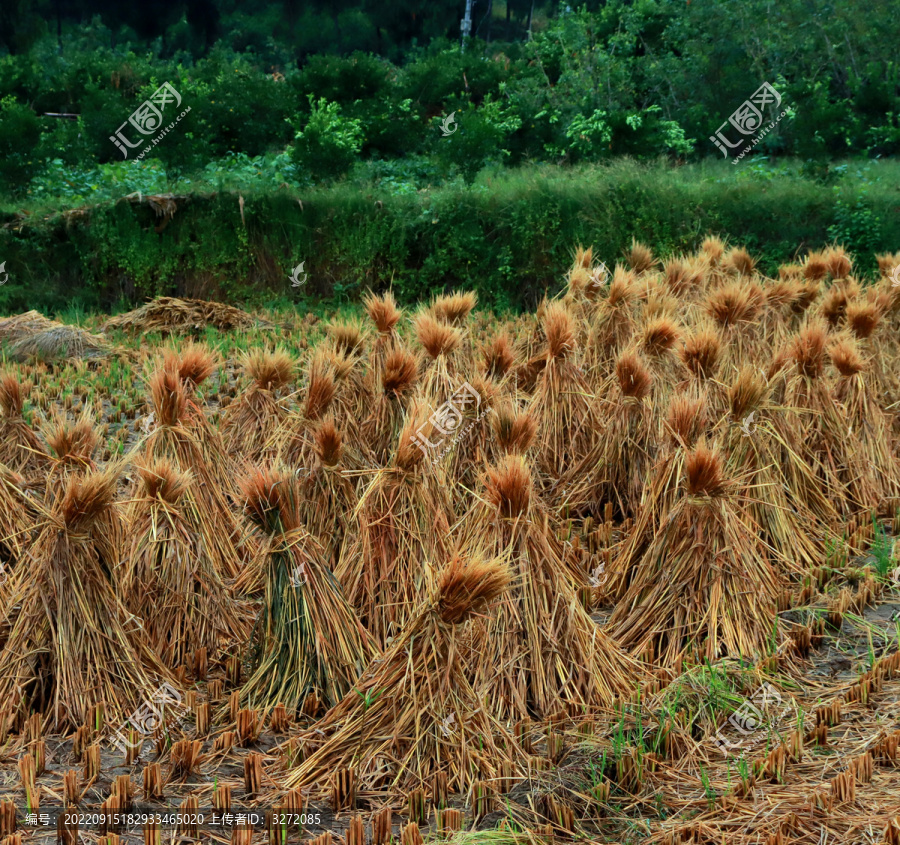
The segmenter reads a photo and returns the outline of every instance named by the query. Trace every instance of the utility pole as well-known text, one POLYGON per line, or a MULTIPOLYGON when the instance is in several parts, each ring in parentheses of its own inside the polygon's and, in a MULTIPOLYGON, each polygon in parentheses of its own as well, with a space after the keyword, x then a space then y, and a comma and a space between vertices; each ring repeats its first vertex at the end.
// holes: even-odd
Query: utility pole
POLYGON ((461 32, 462 36, 461 41, 461 51, 465 50, 466 44, 472 29, 472 16, 473 0, 466 0, 466 5, 465 16, 461 23, 461 32))

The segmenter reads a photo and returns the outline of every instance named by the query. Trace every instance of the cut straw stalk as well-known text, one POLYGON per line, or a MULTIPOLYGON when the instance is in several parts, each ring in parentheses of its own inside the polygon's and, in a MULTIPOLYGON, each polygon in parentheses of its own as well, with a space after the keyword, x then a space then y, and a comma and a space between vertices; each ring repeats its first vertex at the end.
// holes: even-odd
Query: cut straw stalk
POLYGON ((758 528, 735 497, 732 484, 724 479, 721 458, 701 444, 687 457, 685 490, 659 532, 636 565, 631 584, 610 619, 610 627, 623 644, 640 653, 651 647, 662 664, 671 665, 690 648, 699 648, 711 661, 725 654, 746 657, 764 654, 771 645, 777 596, 782 586, 768 561, 768 551, 760 539, 758 528))
POLYGON ((30 578, 19 580, 13 600, 21 607, 0 656, 0 700, 11 701, 24 717, 34 709, 46 716, 57 729, 82 725, 95 704, 102 704, 107 722, 114 725, 152 696, 162 682, 178 685, 146 642, 139 627, 117 597, 110 582, 110 570, 103 557, 110 545, 107 516, 112 508, 118 473, 109 470, 68 479, 63 497, 48 516, 49 522, 36 541, 30 578))
POLYGON ((270 709, 280 702, 291 709, 297 709, 311 692, 333 705, 346 694, 376 652, 370 637, 359 622, 327 565, 322 548, 300 524, 297 514, 298 489, 296 480, 284 470, 258 470, 245 479, 242 488, 244 505, 250 519, 264 538, 253 566, 264 570, 265 590, 262 606, 255 630, 257 658, 254 672, 241 690, 241 700, 249 706, 270 709))
POLYGON ((508 583, 509 575, 499 563, 454 557, 443 570, 431 595, 419 606, 406 627, 383 656, 369 668, 349 694, 301 738, 316 750, 287 776, 284 787, 324 789, 327 774, 349 766, 358 769, 361 788, 369 790, 387 789, 392 793, 430 787, 436 775, 445 774, 452 789, 466 792, 475 780, 496 780, 504 763, 517 775, 525 769, 525 756, 514 739, 485 710, 466 678, 460 655, 457 629, 475 614, 482 613, 508 583))
POLYGON ((193 529, 181 510, 181 499, 193 482, 188 474, 179 473, 169 461, 159 460, 136 465, 140 479, 137 496, 132 500, 129 511, 129 541, 122 575, 121 594, 130 611, 144 618, 144 629, 151 645, 171 669, 190 662, 198 649, 205 648, 211 659, 218 660, 220 654, 230 650, 229 645, 244 642, 249 632, 249 613, 232 599, 204 545, 203 535, 193 529))
POLYGON ((556 538, 546 529, 549 521, 533 489, 530 468, 522 457, 510 455, 488 471, 485 489, 486 504, 478 504, 466 520, 465 546, 509 562, 513 579, 510 589, 501 598, 496 612, 486 619, 474 622, 469 660, 474 685, 489 706, 490 712, 503 721, 517 721, 535 713, 545 718, 568 704, 579 708, 611 705, 617 698, 630 694, 645 673, 642 667, 596 626, 578 599, 573 578, 556 538))

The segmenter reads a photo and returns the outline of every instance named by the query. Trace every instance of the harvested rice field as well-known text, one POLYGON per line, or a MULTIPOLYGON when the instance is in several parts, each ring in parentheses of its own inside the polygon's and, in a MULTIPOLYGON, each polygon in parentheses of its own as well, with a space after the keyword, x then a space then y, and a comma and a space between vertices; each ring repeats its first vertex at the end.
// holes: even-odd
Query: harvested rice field
POLYGON ((659 258, 638 242, 612 271, 589 249, 577 248, 562 294, 524 315, 497 315, 480 310, 475 295, 457 291, 404 310, 387 290, 337 314, 251 313, 217 303, 161 298, 125 315, 87 317, 72 327, 35 312, 0 318, 0 822, 1 844, 230 842, 236 845, 574 842, 742 845, 900 844, 900 460, 900 254, 879 256, 877 277, 856 276, 852 256, 834 246, 764 278, 748 251, 709 236, 696 254, 659 258))

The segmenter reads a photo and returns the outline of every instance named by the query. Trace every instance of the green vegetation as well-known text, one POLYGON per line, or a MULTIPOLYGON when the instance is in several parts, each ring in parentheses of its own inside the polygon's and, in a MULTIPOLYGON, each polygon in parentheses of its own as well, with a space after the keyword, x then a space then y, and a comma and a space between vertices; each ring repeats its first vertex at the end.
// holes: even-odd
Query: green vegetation
POLYGON ((643 164, 628 160, 569 168, 549 166, 484 171, 471 186, 459 179, 431 188, 421 186, 415 161, 406 168, 361 168, 356 180, 301 190, 275 187, 285 160, 245 161, 223 173, 208 173, 203 181, 166 179, 166 174, 153 164, 110 165, 65 204, 77 207, 92 197, 94 204, 84 212, 60 213, 45 199, 25 218, 9 203, 0 212, 0 253, 8 262, 9 282, 0 288, 0 309, 63 309, 76 297, 85 308, 106 308, 158 294, 179 294, 264 304, 286 299, 305 305, 323 296, 337 303, 355 300, 365 288, 389 285, 407 302, 456 286, 477 290, 484 306, 502 309, 533 305, 546 290, 559 291, 575 244, 592 244, 605 261, 615 261, 636 236, 663 256, 694 249, 709 231, 748 247, 768 274, 803 251, 829 243, 848 208, 855 226, 842 238, 862 274, 874 272, 873 251, 892 250, 900 222, 895 186, 900 180, 896 162, 872 162, 843 167, 831 186, 809 177, 796 164, 731 166, 717 161, 673 168, 664 162, 643 164), (174 192, 176 209, 171 218, 159 217, 146 201, 115 199, 140 188, 146 193, 174 192), (302 260, 310 279, 301 287, 292 289, 288 276, 302 260))
POLYGON ((591 2, 573 9, 555 2, 477 2, 473 37, 459 47, 459 3, 335 4, 189 0, 132 9, 94 0, 9 4, 0 15, 0 216, 0 255, 12 277, 0 291, 0 307, 65 307, 71 300, 101 308, 167 291, 264 300, 283 295, 284 270, 305 259, 312 281, 302 294, 352 299, 365 285, 393 283, 407 300, 453 284, 474 287, 495 308, 529 303, 558 282, 575 242, 593 243, 604 257, 617 256, 635 235, 663 254, 694 247, 706 231, 718 232, 755 250, 769 273, 798 248, 841 242, 870 270, 874 252, 895 249, 897 204, 886 186, 896 171, 882 162, 900 150, 900 92, 896 56, 900 22, 888 2, 785 3, 652 0, 591 2), (710 136, 766 81, 782 100, 762 107, 765 122, 785 115, 745 158, 723 157, 710 136), (144 134, 128 119, 166 82, 181 100, 165 104, 155 131, 144 134), (182 195, 174 219, 158 220, 145 204, 119 202, 133 193, 182 195), (89 205, 87 213, 60 218, 57 212, 89 205))

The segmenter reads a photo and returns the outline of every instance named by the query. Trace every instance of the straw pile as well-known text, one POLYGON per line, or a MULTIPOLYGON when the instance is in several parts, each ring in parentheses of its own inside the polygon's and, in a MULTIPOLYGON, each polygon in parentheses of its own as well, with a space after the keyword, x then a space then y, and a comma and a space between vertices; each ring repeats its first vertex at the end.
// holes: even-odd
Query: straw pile
POLYGON ((322 789, 321 774, 356 766, 361 789, 394 793, 430 787, 438 773, 445 774, 453 791, 466 790, 476 780, 497 781, 505 761, 513 773, 522 771, 525 757, 514 739, 486 713, 477 694, 467 681, 458 646, 459 629, 476 614, 483 613, 508 585, 509 573, 499 563, 453 557, 444 567, 431 594, 416 610, 404 630, 382 657, 367 670, 351 692, 300 739, 315 749, 283 782, 287 789, 317 784, 322 789))
POLYGON ((204 546, 202 535, 195 531, 182 512, 180 502, 185 492, 194 482, 188 474, 178 472, 169 461, 163 459, 136 464, 139 480, 137 494, 131 501, 127 520, 129 541, 120 575, 122 600, 136 616, 145 616, 144 629, 150 644, 168 666, 174 669, 183 664, 190 665, 198 649, 206 648, 209 660, 216 660, 234 644, 244 641, 249 630, 248 614, 234 602, 204 546))
POLYGON ((371 639, 357 619, 329 568, 322 549, 312 536, 301 526, 297 510, 298 494, 296 480, 283 470, 257 470, 242 482, 243 504, 248 518, 265 539, 252 566, 264 570, 265 590, 261 611, 254 630, 255 647, 255 670, 241 690, 241 698, 250 706, 270 709, 280 702, 293 711, 298 709, 310 695, 332 705, 346 695, 375 654, 371 639))
POLYGON ((414 406, 410 411, 410 420, 404 428, 389 466, 377 472, 361 495, 352 526, 346 537, 336 574, 349 600, 380 648, 384 648, 390 638, 399 636, 412 616, 434 589, 437 562, 447 559, 451 519, 447 492, 435 470, 425 461, 423 453, 411 437, 425 422, 425 410, 414 406))
POLYGON ((274 328, 274 323, 255 317, 235 307, 215 302, 193 299, 183 299, 162 296, 136 309, 108 320, 103 327, 104 332, 116 329, 121 329, 129 332, 175 334, 198 332, 208 326, 223 330, 258 328, 274 328))
POLYGON ((517 721, 534 714, 545 718, 568 704, 578 708, 610 706, 616 698, 632 693, 645 671, 595 624, 580 602, 561 546, 547 530, 547 515, 534 492, 531 471, 522 457, 510 455, 488 471, 485 494, 490 506, 472 517, 474 535, 467 541, 488 556, 508 561, 514 581, 502 597, 495 615, 475 625, 470 660, 473 682, 494 715, 505 721, 517 721))
POLYGON ((176 684, 145 640, 139 621, 125 609, 110 583, 111 572, 102 552, 110 539, 102 537, 107 522, 99 517, 111 511, 118 477, 114 470, 69 478, 61 501, 48 515, 48 523, 36 541, 32 556, 34 567, 28 579, 20 579, 10 601, 21 605, 0 655, 0 700, 11 703, 23 717, 37 710, 58 729, 83 725, 93 704, 102 703, 108 720, 120 720, 151 696, 162 681, 176 684))
POLYGON ((733 483, 724 477, 721 455, 700 444, 687 456, 682 497, 672 509, 659 532, 635 566, 630 587, 617 605, 609 624, 613 632, 624 645, 645 654, 649 646, 662 664, 671 665, 688 649, 699 648, 702 656, 712 661, 724 655, 748 657, 763 655, 770 646, 780 585, 758 531, 749 514, 736 499, 733 483))

